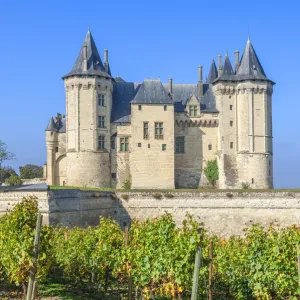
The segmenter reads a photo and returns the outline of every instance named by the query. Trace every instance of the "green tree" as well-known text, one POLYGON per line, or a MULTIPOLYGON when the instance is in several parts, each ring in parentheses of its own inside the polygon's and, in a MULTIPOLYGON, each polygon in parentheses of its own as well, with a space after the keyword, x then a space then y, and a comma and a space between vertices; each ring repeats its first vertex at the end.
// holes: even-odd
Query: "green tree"
POLYGON ((216 183, 219 178, 219 172, 218 168, 217 159, 213 159, 215 160, 208 160, 205 169, 204 167, 204 172, 206 176, 206 177, 210 184, 214 187, 216 186, 216 183))
POLYGON ((17 175, 15 171, 10 167, 2 167, 2 169, 0 169, 0 184, 2 183, 12 175, 17 175))
POLYGON ((43 167, 37 165, 27 164, 24 166, 19 168, 20 172, 20 176, 22 179, 26 179, 41 178, 43 177, 43 167))
POLYGON ((11 186, 15 186, 22 185, 22 179, 17 175, 11 175, 10 177, 5 180, 5 183, 11 186))
POLYGON ((11 160, 15 158, 15 154, 11 152, 10 153, 7 149, 7 145, 4 142, 0 140, 0 170, 1 170, 3 162, 9 160, 11 160))

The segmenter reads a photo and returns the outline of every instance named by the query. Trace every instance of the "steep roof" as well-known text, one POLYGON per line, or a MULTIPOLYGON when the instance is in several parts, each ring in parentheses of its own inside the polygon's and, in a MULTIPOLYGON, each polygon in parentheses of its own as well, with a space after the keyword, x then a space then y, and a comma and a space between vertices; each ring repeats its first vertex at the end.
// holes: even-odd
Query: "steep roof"
POLYGON ((218 74, 217 68, 215 63, 214 58, 213 59, 210 69, 208 76, 206 80, 207 85, 208 84, 211 84, 216 78, 217 80, 218 74))
POLYGON ((173 104, 173 101, 171 97, 166 89, 162 84, 160 80, 152 79, 145 79, 143 82, 134 98, 134 99, 130 102, 135 104, 139 103, 144 104, 142 103, 153 104, 173 104))
POLYGON ((54 121, 53 117, 51 117, 48 124, 46 130, 44 131, 57 131, 56 125, 54 121))
POLYGON ((235 74, 233 70, 232 65, 229 58, 228 53, 227 53, 225 57, 225 59, 221 76, 221 79, 226 80, 235 80, 235 74))
POLYGON ((78 56, 73 67, 71 72, 64 76, 63 78, 65 78, 76 75, 83 75, 102 76, 106 77, 111 78, 110 71, 106 72, 105 68, 102 62, 96 46, 92 35, 90 29, 89 29, 87 33, 83 44, 81 48, 78 56), (85 72, 82 67, 84 59, 84 46, 88 47, 87 48, 87 69, 85 72))
POLYGON ((237 80, 268 80, 268 79, 260 62, 255 51, 251 42, 249 38, 248 40, 243 55, 241 59, 240 65, 238 69, 237 76, 237 80))

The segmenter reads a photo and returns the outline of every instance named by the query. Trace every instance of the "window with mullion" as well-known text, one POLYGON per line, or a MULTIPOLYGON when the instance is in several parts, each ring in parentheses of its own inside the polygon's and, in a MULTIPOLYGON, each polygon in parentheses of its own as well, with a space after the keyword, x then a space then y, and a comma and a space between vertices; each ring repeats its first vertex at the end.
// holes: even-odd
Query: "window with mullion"
POLYGON ((155 122, 155 138, 163 138, 163 123, 161 122, 155 122))
POLYGON ((103 94, 98 94, 98 105, 101 106, 105 106, 105 95, 103 94))
POLYGON ((129 138, 125 137, 124 138, 120 138, 120 150, 121 152, 125 152, 129 151, 129 138))
POLYGON ((105 136, 103 135, 99 135, 98 138, 98 150, 104 150, 105 148, 105 136))
POLYGON ((189 108, 189 115, 192 116, 197 116, 198 114, 198 106, 196 105, 190 105, 189 108))
POLYGON ((177 136, 179 137, 175 137, 175 153, 180 154, 180 153, 184 153, 185 151, 185 137, 183 136, 177 136))
POLYGON ((143 127, 143 131, 144 139, 147 139, 149 136, 149 122, 144 122, 143 127))
POLYGON ((105 116, 98 116, 98 128, 105 128, 105 116))

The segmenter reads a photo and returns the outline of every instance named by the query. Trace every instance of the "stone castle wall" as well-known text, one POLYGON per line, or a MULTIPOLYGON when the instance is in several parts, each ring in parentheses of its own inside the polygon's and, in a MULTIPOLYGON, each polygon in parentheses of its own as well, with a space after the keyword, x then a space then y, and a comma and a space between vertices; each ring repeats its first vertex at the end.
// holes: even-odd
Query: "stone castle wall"
POLYGON ((300 224, 300 192, 177 192, 173 193, 145 192, 103 192, 72 190, 57 190, 45 191, 16 191, 0 192, 0 215, 4 213, 24 197, 35 196, 39 199, 39 207, 44 216, 44 223, 56 224, 61 223, 67 226, 85 226, 99 224, 99 216, 111 216, 122 226, 129 225, 132 219, 144 220, 148 217, 152 218, 163 214, 167 211, 173 215, 175 221, 179 226, 187 213, 192 214, 200 220, 210 232, 224 236, 243 233, 243 228, 255 223, 260 223, 267 226, 271 223, 276 222, 283 226, 294 224, 300 224), (161 194, 161 198, 157 199, 155 194, 161 194))

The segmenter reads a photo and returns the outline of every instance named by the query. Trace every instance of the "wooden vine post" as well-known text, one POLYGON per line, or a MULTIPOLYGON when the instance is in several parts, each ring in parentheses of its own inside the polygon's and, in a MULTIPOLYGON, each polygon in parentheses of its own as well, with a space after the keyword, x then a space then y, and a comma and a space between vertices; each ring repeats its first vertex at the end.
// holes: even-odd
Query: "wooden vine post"
POLYGON ((209 295, 209 300, 212 300, 213 298, 212 288, 213 286, 213 241, 211 238, 210 242, 209 259, 210 259, 209 268, 209 290, 208 297, 209 295))
POLYGON ((297 249, 297 253, 298 267, 298 274, 299 288, 300 286, 300 246, 298 246, 297 249))
POLYGON ((27 292, 26 300, 33 300, 36 298, 37 290, 37 283, 35 279, 35 278, 37 271, 37 266, 39 250, 40 235, 42 223, 42 216, 40 212, 37 217, 37 221, 36 226, 34 244, 33 255, 32 260, 33 266, 30 272, 28 287, 27 292))
MULTIPOLYGON (((199 275, 200 267, 201 267, 202 255, 202 250, 200 246, 198 244, 195 256, 195 262, 194 269, 193 280, 192 293, 191 300, 197 300, 198 296, 199 275)), ((202 228, 199 228, 198 232, 201 234, 202 228)))
MULTIPOLYGON (((132 279, 130 273, 128 269, 129 269, 128 266, 128 261, 127 263, 128 279, 128 300, 132 300, 133 284, 132 279)), ((128 247, 129 243, 129 230, 127 226, 125 228, 125 246, 128 247)))

